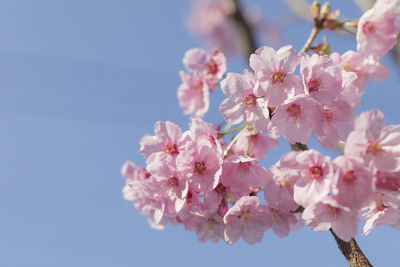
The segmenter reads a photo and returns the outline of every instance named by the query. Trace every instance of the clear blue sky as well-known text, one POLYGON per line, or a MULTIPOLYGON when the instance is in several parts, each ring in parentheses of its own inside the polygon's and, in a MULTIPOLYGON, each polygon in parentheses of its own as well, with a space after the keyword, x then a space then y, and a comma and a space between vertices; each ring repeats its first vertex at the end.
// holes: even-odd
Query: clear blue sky
MULTIPOLYGON (((127 202, 122 199, 121 192, 124 182, 120 174, 120 166, 128 159, 142 166, 145 162, 138 152, 140 138, 145 134, 153 132, 153 123, 158 120, 172 120, 185 129, 188 119, 181 112, 175 95, 180 79, 177 72, 183 68, 181 60, 185 50, 203 44, 188 34, 183 23, 189 0, 164 1, 160 0, 137 1, 125 0, 2 0, 0 6, 0 267, 81 267, 132 266, 161 267, 246 266, 252 264, 259 266, 347 266, 329 232, 317 233, 305 228, 282 239, 267 231, 262 243, 252 246, 241 241, 231 246, 221 242, 217 244, 198 242, 194 233, 184 231, 182 227, 168 227, 163 231, 152 230, 142 215, 127 202)), ((369 84, 359 111, 377 107, 384 112, 389 123, 399 124, 400 69, 389 56, 383 61, 392 71, 388 82, 377 84, 369 84)), ((398 261, 398 248, 399 232, 387 227, 378 227, 369 236, 357 238, 362 248, 375 266, 394 266, 398 261)), ((284 31, 282 44, 293 44, 296 49, 300 49, 312 26, 299 22, 284 31)), ((278 0, 268 1, 249 0, 265 11, 265 16, 286 20, 290 14, 278 0)), ((352 37, 327 33, 333 49, 342 52, 356 47, 352 37)), ((214 123, 222 120, 216 111, 224 96, 219 92, 212 96, 213 107, 204 119, 214 123)), ((361 14, 348 0, 339 1, 331 0, 332 6, 341 8, 344 15, 350 17, 361 14)), ((289 148, 283 141, 266 162, 267 168, 289 148)), ((237 59, 229 62, 228 70, 241 72, 244 63, 237 59)))

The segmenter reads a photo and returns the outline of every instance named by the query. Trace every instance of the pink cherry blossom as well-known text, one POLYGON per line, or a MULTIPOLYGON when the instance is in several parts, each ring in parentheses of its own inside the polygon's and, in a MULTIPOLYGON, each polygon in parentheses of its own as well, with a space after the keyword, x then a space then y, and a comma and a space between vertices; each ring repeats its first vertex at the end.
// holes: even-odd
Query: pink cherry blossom
POLYGON ((141 188, 145 179, 149 177, 145 168, 137 167, 132 161, 128 161, 124 163, 121 169, 121 173, 125 180, 125 185, 123 189, 123 195, 126 200, 135 202, 135 207, 140 206, 139 202, 145 197, 143 192, 141 188))
POLYGON ((133 182, 135 181, 140 182, 144 180, 148 177, 146 169, 142 167, 137 167, 134 163, 130 161, 126 161, 121 168, 121 173, 124 178, 125 178, 127 183, 133 182))
MULTIPOLYGON (((223 212, 224 216, 227 210, 228 209, 225 210, 224 206, 229 202, 235 202, 241 197, 249 194, 249 190, 239 192, 235 192, 230 189, 230 188, 225 186, 221 183, 219 184, 218 184, 216 188, 208 192, 204 195, 204 204, 206 209, 220 212, 223 211, 218 209, 224 208, 224 214, 223 212)), ((225 172, 224 166, 223 164, 223 169, 225 172)))
POLYGON ((271 175, 271 173, 261 166, 258 163, 255 158, 244 156, 232 155, 224 160, 223 171, 221 177, 221 182, 224 186, 229 187, 230 191, 239 192, 250 193, 250 187, 260 187, 264 186, 265 182, 271 175))
POLYGON ((312 131, 318 132, 322 131, 321 127, 323 120, 322 109, 319 104, 309 97, 303 94, 289 99, 283 104, 277 107, 271 120, 270 128, 275 136, 284 136, 287 141, 292 144, 299 142, 304 144, 307 143, 311 136, 312 131))
POLYGON ((400 193, 400 171, 394 172, 387 172, 377 171, 375 175, 375 186, 377 190, 382 191, 387 191, 400 193))
POLYGON ((338 97, 337 100, 341 100, 345 102, 349 105, 354 109, 360 106, 361 102, 361 98, 362 92, 360 88, 355 85, 355 82, 357 78, 357 74, 353 72, 350 72, 342 71, 342 86, 343 88, 338 97))
POLYGON ((308 227, 312 228, 315 231, 327 231, 331 228, 336 234, 339 238, 345 241, 349 241, 357 235, 358 229, 358 223, 359 217, 357 212, 350 209, 342 206, 335 200, 331 197, 327 196, 327 197, 316 203, 307 206, 303 212, 303 216, 302 217, 305 221, 308 227))
POLYGON ((169 121, 163 122, 158 121, 154 125, 155 136, 148 135, 143 137, 140 142, 140 151, 145 157, 149 157, 152 153, 161 153, 162 156, 166 158, 176 157, 179 153, 179 151, 181 144, 182 131, 179 126, 169 121))
POLYGON ((209 88, 208 84, 204 81, 202 77, 197 74, 191 75, 181 71, 180 74, 183 83, 179 86, 177 94, 178 96, 180 107, 184 110, 184 114, 194 114, 201 117, 208 111, 209 107, 209 88))
POLYGON ((320 200, 329 194, 334 174, 334 169, 329 157, 324 156, 320 153, 314 150, 308 150, 298 154, 296 157, 297 165, 301 175, 294 185, 294 199, 296 203, 305 207, 320 200))
POLYGON ((323 106, 323 114, 324 118, 322 126, 322 132, 316 132, 316 136, 318 140, 322 145, 331 149, 335 149, 340 141, 345 140, 351 131, 353 127, 353 122, 354 112, 352 108, 345 102, 340 100, 334 100, 331 104, 327 104, 323 106))
POLYGON ((283 155, 279 161, 273 166, 270 169, 272 176, 271 178, 267 179, 266 183, 264 187, 264 198, 268 203, 286 211, 293 211, 297 209, 299 205, 294 201, 294 185, 297 180, 300 176, 298 169, 299 168, 299 164, 296 159, 298 152, 293 151, 283 155))
POLYGON ((384 194, 379 192, 375 194, 375 199, 365 211, 366 215, 364 221, 364 225, 362 233, 366 235, 373 229, 373 227, 382 225, 386 224, 396 229, 400 230, 400 199, 388 194, 384 194))
POLYGON ((399 168, 400 164, 400 146, 398 145, 400 142, 400 126, 385 126, 385 122, 384 115, 379 110, 371 110, 361 113, 356 119, 354 129, 348 136, 344 152, 346 156, 355 158, 360 160, 367 164, 372 161, 378 170, 383 171, 393 171, 399 168))
POLYGON ((188 218, 192 213, 201 212, 205 210, 205 208, 204 204, 200 201, 199 197, 199 193, 189 188, 185 198, 185 202, 177 217, 176 218, 181 222, 188 218))
POLYGON ((369 203, 373 197, 373 183, 372 185, 373 175, 370 169, 359 163, 356 160, 343 156, 335 158, 334 163, 336 167, 336 171, 332 190, 338 202, 343 205, 352 209, 358 209, 369 203))
POLYGON ((147 194, 151 196, 156 199, 162 199, 165 204, 165 209, 164 213, 169 217, 176 216, 178 212, 182 209, 185 202, 185 199, 189 189, 187 180, 179 175, 174 165, 172 164, 161 164, 157 167, 155 164, 151 166, 157 169, 154 171, 150 168, 147 169, 152 173, 153 180, 154 182, 147 185, 146 190, 147 194))
POLYGON ((365 89, 366 85, 366 80, 371 80, 375 82, 381 82, 387 80, 389 76, 389 71, 385 66, 381 65, 379 60, 375 58, 371 55, 369 56, 350 50, 341 55, 335 52, 331 54, 331 57, 334 61, 334 63, 339 65, 347 72, 353 72, 357 74, 357 78, 354 82, 354 85, 358 87, 362 93, 365 89))
POLYGON ((204 139, 209 141, 218 152, 218 153, 222 153, 221 141, 222 142, 224 141, 220 139, 217 131, 214 126, 197 117, 192 117, 189 125, 190 131, 185 132, 184 135, 184 139, 183 137, 185 143, 190 141, 193 140, 197 140, 204 139))
POLYGON ((248 154, 252 157, 259 159, 265 158, 267 154, 267 151, 271 149, 277 147, 278 143, 277 139, 267 134, 259 133, 253 133, 250 131, 246 131, 246 133, 241 135, 236 142, 232 147, 233 152, 238 154, 245 155, 248 146, 249 146, 248 150, 248 154))
POLYGON ((299 63, 300 58, 294 49, 290 46, 285 46, 276 51, 272 47, 263 46, 250 56, 250 66, 254 71, 258 80, 260 81, 260 86, 254 90, 255 96, 263 97, 267 102, 269 106, 275 107, 283 103, 287 99, 289 95, 293 95, 297 91, 301 90, 301 85, 300 78, 293 73, 299 63))
POLYGON ((261 205, 259 199, 254 196, 242 196, 226 214, 224 218, 224 223, 226 224, 225 233, 225 241, 230 244, 235 243, 241 237, 249 244, 254 244, 261 241, 265 231, 271 227, 271 215, 267 206, 261 205))
POLYGON ((251 72, 245 71, 244 75, 232 73, 228 73, 226 78, 221 83, 221 88, 222 90, 228 98, 223 101, 220 106, 220 112, 228 123, 233 124, 237 124, 243 121, 246 124, 252 126, 255 132, 266 131, 269 121, 269 117, 264 115, 264 112, 268 112, 265 101, 261 98, 257 98, 254 92, 258 89, 259 83, 251 72))
POLYGON ((208 140, 200 139, 191 141, 185 145, 185 150, 179 154, 176 160, 178 170, 182 175, 188 179, 190 186, 200 192, 207 192, 212 190, 218 185, 222 169, 222 154, 216 153, 218 152, 208 140))
POLYGON ((337 66, 333 64, 333 60, 328 56, 320 56, 314 53, 310 58, 306 53, 301 59, 300 70, 304 87, 304 92, 309 95, 314 99, 319 102, 325 104, 332 102, 338 95, 342 88, 342 74, 341 76, 342 69, 337 66))
POLYGON ((189 215, 184 221, 185 230, 193 232, 195 231, 200 242, 205 242, 209 240, 215 243, 224 238, 225 225, 222 217, 217 214, 213 212, 207 211, 202 211, 200 212, 194 212, 189 215))
POLYGON ((129 201, 133 201, 134 206, 141 213, 149 216, 150 220, 155 226, 159 225, 164 218, 165 204, 164 200, 156 196, 152 196, 148 191, 148 187, 150 187, 155 183, 154 178, 151 176, 141 181, 129 181, 123 189, 123 194, 125 199, 129 201))
POLYGON ((212 54, 208 54, 205 50, 199 48, 195 48, 187 51, 183 59, 183 63, 188 70, 194 73, 199 75, 208 85, 211 91, 215 91, 215 84, 222 78, 225 73, 227 68, 226 63, 226 59, 222 52, 218 49, 213 50, 212 54))
POLYGON ((393 4, 388 1, 379 1, 374 6, 374 7, 364 13, 359 20, 357 34, 357 50, 366 54, 374 56, 375 58, 379 58, 386 54, 397 42, 397 35, 399 34, 400 28, 398 24, 398 20, 395 7, 393 4))
POLYGON ((298 221, 296 216, 292 212, 283 210, 278 207, 276 207, 268 206, 269 210, 271 214, 272 219, 271 228, 276 235, 280 237, 285 237, 289 234, 293 227, 298 221))

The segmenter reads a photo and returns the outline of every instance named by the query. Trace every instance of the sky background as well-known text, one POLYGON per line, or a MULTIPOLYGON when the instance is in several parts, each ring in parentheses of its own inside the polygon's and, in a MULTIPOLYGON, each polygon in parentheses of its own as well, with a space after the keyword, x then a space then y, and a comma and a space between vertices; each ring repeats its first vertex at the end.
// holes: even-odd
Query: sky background
MULTIPOLYGON (((230 246, 221 241, 216 244, 199 242, 194 233, 184 231, 182 226, 168 227, 162 231, 151 230, 144 217, 128 202, 123 199, 121 193, 124 181, 120 174, 120 167, 127 159, 144 166, 144 160, 138 151, 140 138, 147 133, 153 133, 154 121, 171 120, 187 130, 188 117, 184 116, 178 105, 176 90, 180 83, 179 71, 183 69, 181 61, 186 50, 203 45, 202 41, 188 33, 185 21, 190 4, 187 0, 164 1, 160 0, 73 0, 65 1, 43 0, 1 0, 0 5, 0 267, 35 266, 39 267, 134 266, 160 267, 241 266, 346 266, 346 261, 337 248, 332 236, 327 232, 317 233, 305 228, 282 239, 267 231, 261 243, 251 246, 242 241, 230 246)), ((391 78, 383 83, 369 83, 358 112, 377 107, 383 111, 389 124, 399 124, 400 69, 389 55, 382 60, 391 71, 391 78)), ((387 227, 377 227, 367 236, 357 236, 358 243, 375 266, 393 266, 398 260, 398 243, 400 232, 387 227)), ((281 32, 282 45, 291 44, 299 51, 311 30, 311 25, 293 19, 285 6, 279 0, 267 1, 247 0, 258 7, 268 20, 284 21, 289 27, 281 32)), ((343 52, 356 47, 354 37, 325 32, 334 51, 343 52)), ((221 121, 217 106, 224 98, 220 91, 211 96, 212 107, 204 119, 216 124, 221 121)), ((331 0, 332 8, 340 8, 344 17, 357 17, 362 13, 348 1, 331 0)), ((283 140, 278 149, 271 151, 264 165, 268 167, 290 148, 283 140)), ((240 58, 229 59, 228 71, 241 72, 247 63, 240 58)), ((310 147, 318 148, 314 141, 310 147)))

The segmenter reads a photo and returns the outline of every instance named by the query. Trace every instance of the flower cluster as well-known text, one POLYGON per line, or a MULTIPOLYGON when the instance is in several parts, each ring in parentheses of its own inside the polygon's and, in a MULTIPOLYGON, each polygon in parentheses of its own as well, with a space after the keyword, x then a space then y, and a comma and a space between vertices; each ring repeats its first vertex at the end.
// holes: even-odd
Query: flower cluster
POLYGON ((363 233, 367 234, 375 225, 388 224, 396 229, 400 229, 400 189, 400 130, 400 126, 385 126, 385 122, 382 112, 373 110, 361 114, 356 120, 354 129, 349 135, 346 141, 344 156, 340 156, 332 161, 318 152, 313 150, 302 152, 290 152, 284 155, 279 162, 270 169, 274 173, 273 180, 266 185, 264 192, 267 202, 292 211, 297 205, 301 205, 304 209, 302 217, 307 225, 316 231, 328 231, 331 227, 341 239, 348 241, 357 234, 358 223, 361 216, 366 215, 363 233))
MULTIPOLYGON (((135 202, 135 207, 148 216, 150 225, 157 229, 161 229, 168 222, 175 223, 182 222, 188 231, 196 231, 201 241, 211 240, 215 242, 222 238, 228 242, 233 243, 242 235, 244 239, 250 243, 260 241, 265 230, 271 227, 271 221, 273 217, 273 211, 264 205, 260 205, 257 197, 249 195, 260 190, 264 185, 271 173, 261 166, 256 160, 266 156, 267 150, 277 145, 277 141, 268 135, 264 134, 253 134, 247 128, 243 128, 243 136, 247 136, 249 147, 244 151, 240 145, 244 141, 239 139, 234 148, 225 144, 220 133, 211 125, 198 118, 192 118, 188 131, 184 132, 172 122, 157 122, 154 127, 156 136, 146 136, 142 138, 140 151, 146 158, 147 168, 136 167, 132 162, 126 162, 122 168, 122 174, 126 180, 126 185, 123 191, 125 199, 135 202), (258 229, 256 236, 253 229, 248 234, 245 225, 253 225, 258 229), (236 219, 236 213, 244 215, 239 224, 236 219), (234 207, 228 208, 232 203, 236 203, 234 207), (264 215, 269 216, 267 220, 264 215)), ((290 216, 292 224, 297 222, 294 215, 289 213, 281 216, 290 216)))
POLYGON ((137 209, 148 217, 149 224, 156 229, 163 229, 166 224, 183 224, 186 230, 196 232, 200 242, 225 240, 229 245, 241 239, 250 244, 261 242, 265 231, 270 229, 281 238, 305 224, 315 231, 333 230, 340 239, 347 241, 357 235, 359 220, 364 217, 363 233, 368 234, 373 227, 385 224, 400 230, 400 126, 386 125, 384 115, 378 110, 363 112, 354 121, 354 114, 361 101, 361 94, 365 91, 366 80, 383 81, 389 76, 388 70, 380 64, 380 58, 392 48, 400 30, 399 1, 378 0, 373 8, 361 17, 358 27, 358 52, 348 51, 341 55, 337 53, 325 55, 298 53, 289 45, 276 50, 264 45, 249 57, 250 70, 244 70, 244 74, 228 73, 225 78, 226 64, 224 55, 216 48, 211 55, 201 49, 191 49, 185 55, 183 63, 192 74, 181 72, 182 83, 178 90, 178 99, 185 114, 193 114, 188 130, 183 132, 179 126, 171 122, 156 122, 154 126, 155 135, 142 137, 140 151, 146 159, 146 167, 142 168, 129 161, 124 164, 121 170, 126 182, 123 192, 125 199, 132 201, 137 209), (332 160, 314 149, 284 153, 279 161, 268 169, 259 164, 269 150, 277 146, 277 138, 282 136, 291 144, 306 144, 313 134, 323 146, 333 149, 344 141, 344 155, 332 160), (200 119, 209 108, 209 92, 215 91, 217 82, 223 78, 219 85, 227 98, 220 104, 220 111, 228 127, 214 126, 200 119), (236 133, 228 143, 224 137, 236 133), (234 124, 240 124, 237 128, 231 129, 234 124))
POLYGON ((217 82, 222 78, 226 71, 226 60, 224 54, 218 49, 214 49, 213 53, 209 54, 205 51, 198 48, 187 51, 184 57, 183 61, 185 68, 194 74, 189 74, 182 71, 180 73, 182 83, 178 89, 178 97, 180 105, 184 111, 185 114, 194 114, 201 117, 209 110, 209 91, 214 92, 217 82))
POLYGON ((297 142, 305 144, 310 138, 313 131, 321 145, 334 149, 340 141, 344 141, 353 126, 354 109, 360 104, 360 95, 364 91, 365 81, 368 78, 379 81, 387 78, 387 70, 378 61, 359 59, 362 55, 352 51, 347 52, 342 56, 335 54, 328 56, 299 54, 290 46, 285 46, 276 51, 269 47, 264 46, 256 51, 250 58, 250 66, 254 72, 245 70, 243 75, 229 72, 226 79, 221 82, 221 87, 227 98, 220 104, 220 112, 228 123, 235 124, 243 122, 251 126, 257 132, 271 131, 275 137, 283 136, 292 144, 297 142), (298 65, 300 65, 300 75, 294 74, 298 65), (354 64, 355 68, 349 67, 348 61, 354 64))

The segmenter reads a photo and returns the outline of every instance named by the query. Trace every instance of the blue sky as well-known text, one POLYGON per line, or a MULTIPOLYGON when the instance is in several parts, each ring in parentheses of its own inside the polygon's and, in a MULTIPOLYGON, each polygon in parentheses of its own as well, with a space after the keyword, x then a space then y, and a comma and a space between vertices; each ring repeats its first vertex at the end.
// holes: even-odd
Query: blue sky
MULTIPOLYGON (((134 266, 162 267, 207 266, 242 266, 253 263, 262 266, 346 266, 345 261, 329 233, 317 233, 305 228, 282 239, 270 232, 266 233, 263 242, 252 247, 241 241, 231 246, 221 242, 217 244, 198 242, 194 233, 185 232, 181 226, 169 227, 163 231, 151 230, 144 217, 127 202, 122 199, 121 192, 124 182, 120 174, 120 166, 128 159, 142 166, 145 162, 138 151, 140 138, 147 133, 152 133, 154 121, 172 120, 185 129, 188 121, 179 108, 176 93, 180 80, 177 72, 183 68, 181 61, 186 49, 202 46, 202 42, 188 33, 184 24, 190 1, 71 0, 67 1, 41 0, 2 0, 0 6, 0 182, 0 267, 35 266, 39 267, 134 266)), ((391 71, 391 78, 383 83, 369 83, 358 112, 377 107, 385 113, 389 124, 399 124, 399 112, 395 100, 399 99, 400 67, 388 56, 382 61, 391 71)), ((375 266, 392 266, 397 259, 399 232, 388 227, 378 227, 367 236, 357 237, 362 248, 375 266)), ((306 39, 311 28, 307 23, 297 22, 284 31, 282 44, 292 44, 298 51, 306 39)), ((290 14, 279 1, 249 1, 262 9, 268 19, 286 19, 290 14)), ((333 49, 340 52, 355 48, 355 41, 353 37, 326 33, 333 49)), ((215 124, 222 119, 216 110, 223 97, 220 91, 212 96, 212 108, 204 119, 215 124)), ((341 8, 344 16, 355 17, 360 14, 357 8, 346 1, 331 0, 332 6, 341 8)), ((272 151, 266 162, 266 167, 274 163, 289 147, 283 141, 279 148, 272 151)), ((238 58, 229 61, 228 70, 241 72, 246 64, 238 58)), ((318 147, 313 141, 310 146, 318 147)))

